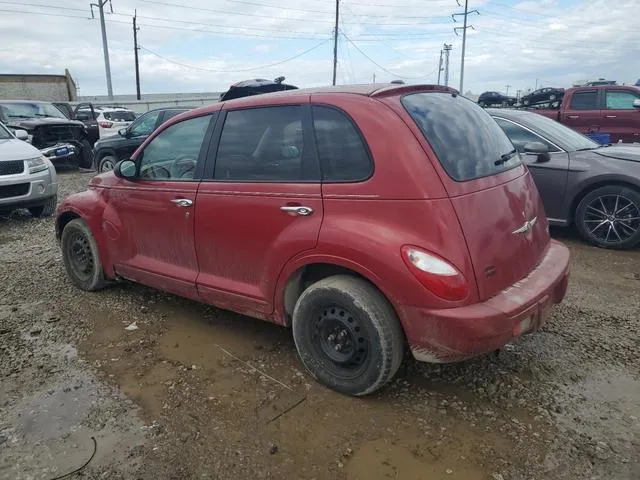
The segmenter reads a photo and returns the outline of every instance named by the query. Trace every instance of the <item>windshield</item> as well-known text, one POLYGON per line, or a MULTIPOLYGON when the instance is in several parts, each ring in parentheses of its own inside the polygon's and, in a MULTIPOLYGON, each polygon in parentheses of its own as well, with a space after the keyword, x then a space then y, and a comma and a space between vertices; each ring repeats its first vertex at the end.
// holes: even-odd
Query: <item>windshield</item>
POLYGON ((0 140, 5 140, 14 138, 12 136, 6 128, 0 122, 0 140))
POLYGON ((15 103, 4 103, 0 104, 0 109, 4 117, 8 119, 15 118, 40 118, 49 117, 67 119, 61 111, 51 104, 35 102, 27 102, 15 103))
POLYGON ((556 121, 536 113, 531 113, 522 118, 523 124, 526 119, 525 125, 537 132, 556 141, 564 146, 566 150, 571 151, 594 149, 600 147, 601 145, 587 137, 566 126, 556 121))
POLYGON ((475 103, 461 96, 438 92, 425 92, 406 95, 402 99, 402 104, 418 126, 433 149, 446 172, 455 180, 464 181, 496 174, 522 164, 519 154, 513 152, 514 148, 507 136, 490 115, 475 103))

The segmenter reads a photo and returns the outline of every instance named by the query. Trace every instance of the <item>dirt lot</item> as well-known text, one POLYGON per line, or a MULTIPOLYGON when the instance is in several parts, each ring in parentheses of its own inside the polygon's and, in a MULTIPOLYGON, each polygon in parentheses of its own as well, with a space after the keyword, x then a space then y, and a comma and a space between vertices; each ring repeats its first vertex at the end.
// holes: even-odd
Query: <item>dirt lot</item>
MULTIPOLYGON (((396 381, 378 395, 362 399, 349 398, 324 389, 307 376, 298 360, 289 330, 133 285, 122 284, 94 294, 80 292, 67 280, 53 233, 53 219, 33 220, 24 212, 0 220, 0 479, 52 479, 81 467, 98 447, 87 467, 73 478, 100 479, 389 479, 513 480, 520 479, 640 479, 640 251, 616 252, 590 248, 566 233, 555 232, 572 247, 572 278, 567 299, 544 330, 506 347, 501 353, 454 365, 436 366, 406 361, 396 381)), ((60 175, 62 196, 83 189, 91 174, 69 173, 60 175)))

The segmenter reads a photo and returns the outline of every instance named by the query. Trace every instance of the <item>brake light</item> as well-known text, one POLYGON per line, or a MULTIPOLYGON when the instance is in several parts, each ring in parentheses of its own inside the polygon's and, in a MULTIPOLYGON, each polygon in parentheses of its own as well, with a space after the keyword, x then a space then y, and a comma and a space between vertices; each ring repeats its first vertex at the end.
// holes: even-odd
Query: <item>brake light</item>
POLYGON ((113 122, 105 121, 98 121, 99 125, 103 128, 110 128, 113 126, 113 122))
POLYGON ((401 250, 403 260, 411 272, 424 287, 440 298, 451 301, 461 301, 468 297, 469 293, 469 287, 465 278, 455 267, 445 260, 436 255, 412 246, 404 246, 401 250))

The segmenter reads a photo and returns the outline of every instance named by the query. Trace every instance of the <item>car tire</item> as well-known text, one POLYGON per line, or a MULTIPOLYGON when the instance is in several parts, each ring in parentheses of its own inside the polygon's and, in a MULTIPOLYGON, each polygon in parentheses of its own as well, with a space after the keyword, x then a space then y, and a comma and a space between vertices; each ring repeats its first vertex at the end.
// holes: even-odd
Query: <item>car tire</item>
POLYGON ((106 155, 100 159, 98 166, 98 172, 100 173, 104 173, 110 171, 112 171, 114 167, 117 162, 116 158, 110 155, 106 155))
POLYGON ((528 106, 530 103, 531 102, 527 99, 524 99, 522 102, 522 103, 524 106, 528 106))
POLYGON ((575 224, 580 234, 586 241, 599 247, 622 250, 632 248, 640 243, 640 191, 620 185, 607 185, 596 189, 586 194, 577 207, 575 215, 575 224))
POLYGON ((81 140, 81 147, 79 164, 80 168, 89 169, 93 167, 93 155, 92 148, 90 142, 86 139, 81 140))
POLYGON ((45 204, 33 207, 28 209, 31 215, 36 218, 52 216, 55 212, 57 205, 57 196, 53 196, 48 199, 45 204))
POLYGON ((484 108, 488 105, 484 102, 479 102, 479 106, 483 108, 484 108))
POLYGON ((105 287, 106 281, 100 259, 98 248, 94 237, 86 223, 81 219, 74 219, 65 226, 61 236, 61 244, 63 260, 68 276, 77 287, 86 291, 93 291, 101 289, 105 287))
POLYGON ((354 396, 368 395, 379 389, 392 379, 402 362, 404 346, 404 335, 395 311, 385 297, 371 284, 363 279, 344 275, 336 275, 321 280, 311 285, 302 293, 296 304, 293 315, 293 335, 297 350, 304 365, 314 378, 335 391, 354 396))

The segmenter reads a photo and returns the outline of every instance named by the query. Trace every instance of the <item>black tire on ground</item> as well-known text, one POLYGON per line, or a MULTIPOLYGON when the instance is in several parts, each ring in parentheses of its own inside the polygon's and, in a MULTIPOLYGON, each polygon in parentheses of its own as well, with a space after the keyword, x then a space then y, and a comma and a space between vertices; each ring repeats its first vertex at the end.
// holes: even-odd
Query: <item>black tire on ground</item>
POLYGON ((93 167, 93 155, 92 148, 90 142, 86 139, 81 140, 81 147, 79 165, 82 168, 89 169, 93 167))
POLYGON ((580 202, 575 213, 575 224, 580 234, 586 241, 602 248, 621 249, 628 249, 640 244, 640 191, 620 185, 607 185, 596 189, 588 193, 580 202))
POLYGON ((63 260, 68 276, 77 287, 86 291, 93 291, 101 289, 106 286, 106 282, 103 271, 96 242, 89 228, 82 219, 74 219, 65 226, 61 236, 61 244, 63 260))
POLYGON ((374 392, 391 380, 399 368, 403 358, 404 338, 401 326, 394 310, 388 301, 373 285, 362 279, 345 275, 336 275, 319 281, 308 287, 297 301, 293 315, 293 335, 297 349, 303 363, 312 376, 331 389, 350 395, 363 396, 374 392))
POLYGON ((98 173, 102 173, 113 170, 113 168, 117 162, 116 158, 110 155, 109 155, 102 157, 98 163, 98 173))
POLYGON ((57 195, 52 196, 42 205, 31 207, 28 209, 31 215, 36 218, 43 217, 48 217, 54 214, 57 204, 57 195))

